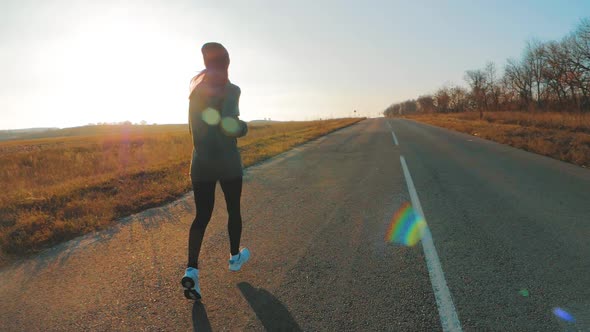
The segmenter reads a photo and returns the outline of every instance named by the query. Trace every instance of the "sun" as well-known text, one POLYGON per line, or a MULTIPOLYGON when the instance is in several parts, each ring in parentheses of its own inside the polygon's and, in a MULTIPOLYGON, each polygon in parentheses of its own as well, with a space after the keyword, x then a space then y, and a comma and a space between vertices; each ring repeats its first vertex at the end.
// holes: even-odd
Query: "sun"
POLYGON ((50 61, 60 69, 57 86, 64 102, 60 104, 61 112, 71 119, 79 118, 90 119, 89 114, 99 122, 114 122, 126 120, 137 122, 146 119, 150 122, 174 122, 176 113, 176 120, 185 119, 179 114, 186 109, 188 82, 195 63, 189 59, 190 52, 185 45, 174 39, 167 36, 167 31, 154 22, 140 16, 127 15, 121 11, 113 11, 82 24, 62 43, 54 47, 50 61))

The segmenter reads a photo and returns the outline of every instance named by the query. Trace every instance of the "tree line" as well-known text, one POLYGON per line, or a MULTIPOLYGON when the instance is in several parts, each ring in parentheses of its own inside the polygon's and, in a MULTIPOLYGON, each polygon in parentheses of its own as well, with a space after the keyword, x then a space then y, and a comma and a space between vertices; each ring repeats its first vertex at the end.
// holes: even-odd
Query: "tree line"
POLYGON ((385 117, 405 114, 438 112, 443 113, 455 112, 478 111, 483 118, 483 111, 535 111, 590 112, 590 18, 581 20, 575 29, 561 40, 542 42, 538 40, 532 40, 527 43, 520 59, 509 58, 501 73, 493 62, 488 62, 484 68, 466 71, 464 77, 467 86, 453 85, 446 85, 431 94, 422 95, 417 98, 390 105, 384 112, 385 117))

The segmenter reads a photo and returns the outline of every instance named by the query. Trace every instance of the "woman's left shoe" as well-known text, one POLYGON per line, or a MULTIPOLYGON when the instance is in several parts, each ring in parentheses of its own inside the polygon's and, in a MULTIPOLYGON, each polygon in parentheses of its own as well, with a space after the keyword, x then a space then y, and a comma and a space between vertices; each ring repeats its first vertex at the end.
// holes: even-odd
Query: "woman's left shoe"
POLYGON ((241 249, 238 255, 234 255, 230 257, 229 264, 229 270, 232 271, 239 271, 244 263, 245 263, 249 260, 250 256, 250 251, 246 248, 242 248, 244 249, 241 249))
POLYGON ((182 278, 181 283, 184 289, 184 294, 187 299, 197 300, 201 300, 201 292, 199 284, 199 270, 192 267, 186 269, 184 277, 182 278))

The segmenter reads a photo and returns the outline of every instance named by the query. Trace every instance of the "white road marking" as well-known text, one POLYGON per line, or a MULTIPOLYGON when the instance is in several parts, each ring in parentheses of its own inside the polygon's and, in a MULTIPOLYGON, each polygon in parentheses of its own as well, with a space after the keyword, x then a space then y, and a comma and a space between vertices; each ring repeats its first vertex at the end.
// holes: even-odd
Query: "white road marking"
POLYGON ((393 130, 391 131, 394 142, 396 146, 399 146, 398 141, 395 134, 393 130))
MULTIPOLYGON (((462 331, 461 325, 449 290, 443 272, 433 241, 429 228, 427 227, 421 240, 429 274, 437 305, 443 331, 462 331)), ((413 208, 426 221, 419 199, 410 174, 404 156, 399 156, 408 188, 413 208)))
POLYGON ((386 122, 389 127, 390 128, 393 140, 396 146, 399 146, 399 144, 396 136, 393 130, 393 129, 390 124, 389 121, 386 121, 386 122))

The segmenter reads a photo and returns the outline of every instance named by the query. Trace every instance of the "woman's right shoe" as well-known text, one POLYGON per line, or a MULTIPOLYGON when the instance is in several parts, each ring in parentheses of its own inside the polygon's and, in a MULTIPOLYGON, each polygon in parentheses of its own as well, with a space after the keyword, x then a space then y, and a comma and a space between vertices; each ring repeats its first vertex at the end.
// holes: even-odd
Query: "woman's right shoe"
POLYGON ((184 289, 184 294, 187 299, 196 300, 201 300, 201 292, 199 284, 199 270, 191 267, 186 269, 184 277, 182 278, 181 283, 184 289))
POLYGON ((241 249, 238 255, 231 256, 229 262, 229 270, 232 271, 238 271, 240 270, 242 265, 248 261, 250 256, 250 251, 246 248, 242 248, 244 249, 241 249))

